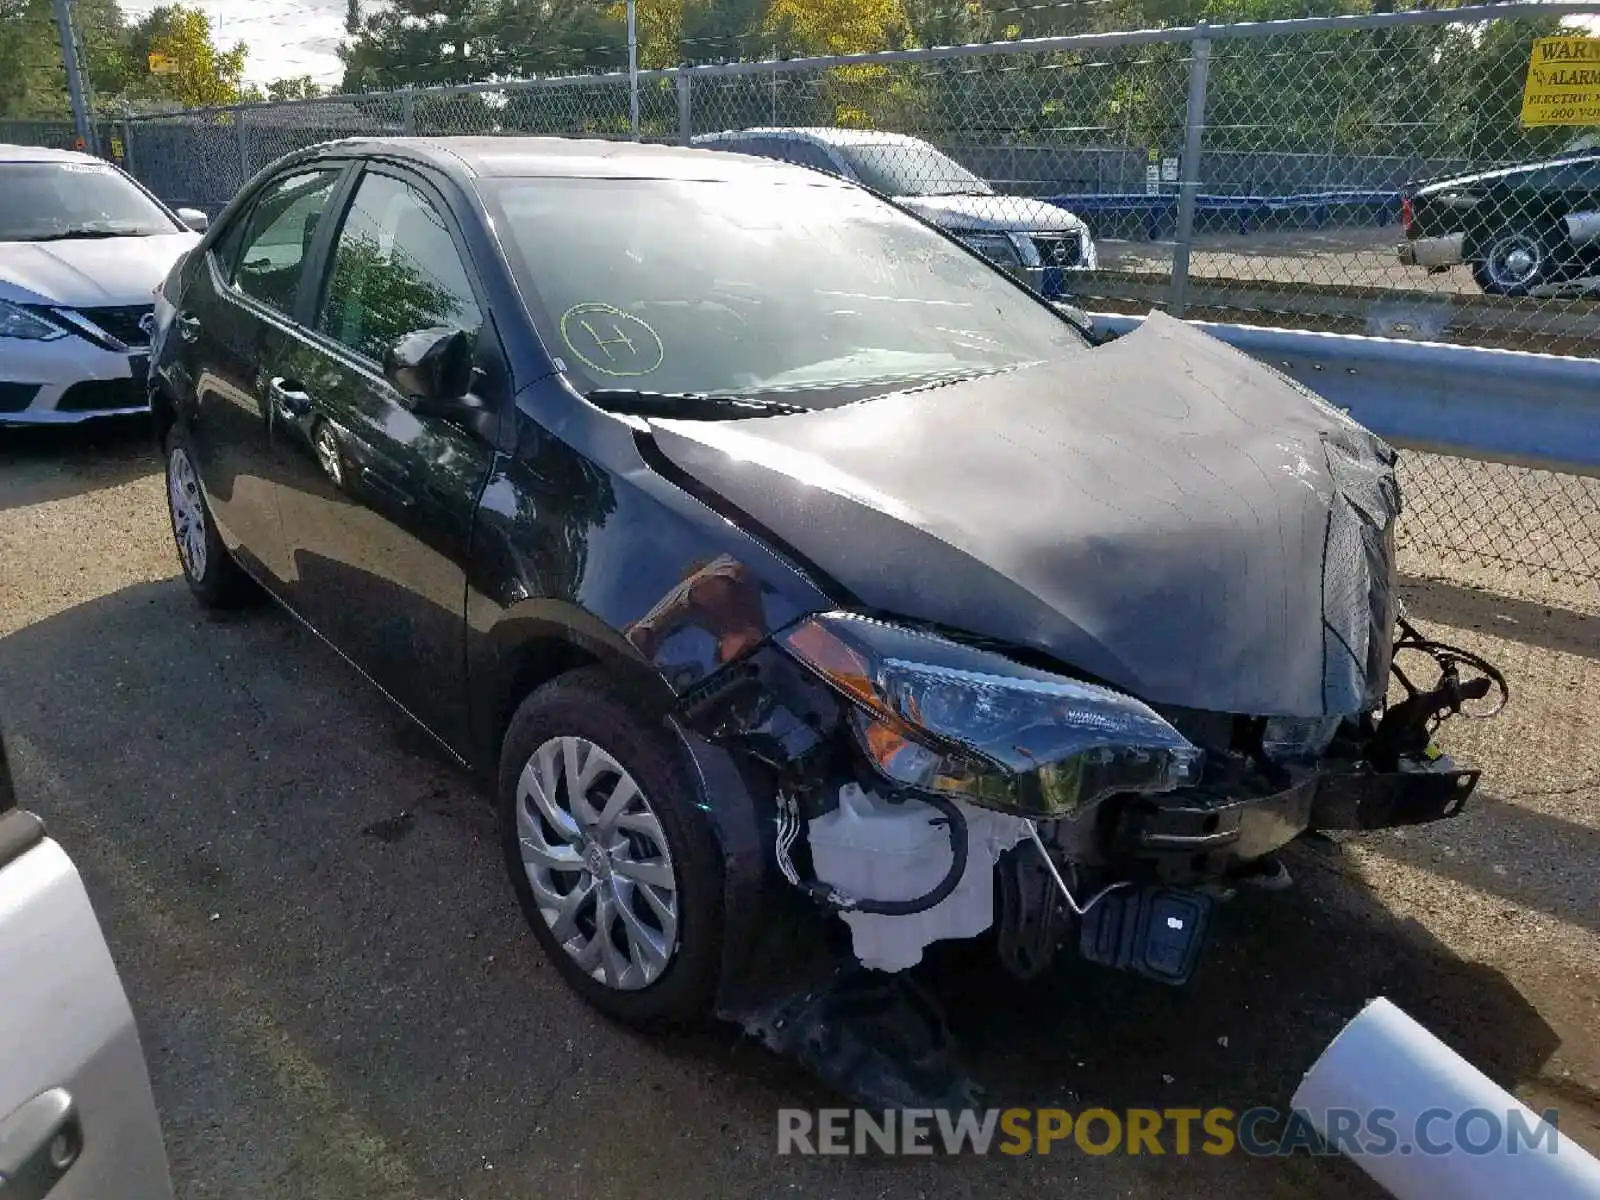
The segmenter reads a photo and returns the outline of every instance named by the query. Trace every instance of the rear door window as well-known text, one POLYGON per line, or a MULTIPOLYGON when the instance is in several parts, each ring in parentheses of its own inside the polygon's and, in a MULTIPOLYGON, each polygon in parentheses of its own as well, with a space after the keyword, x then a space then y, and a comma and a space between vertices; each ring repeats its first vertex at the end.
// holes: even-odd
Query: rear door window
POLYGON ((246 221, 238 255, 233 265, 231 282, 241 293, 266 304, 286 316, 293 313, 303 267, 320 221, 343 172, 343 166, 295 173, 266 185, 246 221))

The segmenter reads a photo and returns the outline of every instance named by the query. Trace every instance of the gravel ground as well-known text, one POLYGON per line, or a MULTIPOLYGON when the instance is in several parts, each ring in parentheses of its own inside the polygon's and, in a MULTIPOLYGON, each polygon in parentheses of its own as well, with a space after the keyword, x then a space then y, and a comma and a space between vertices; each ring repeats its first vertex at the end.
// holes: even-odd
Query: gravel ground
MULTIPOLYGON (((0 438, 0 700, 25 802, 40 812, 83 870, 140 1021, 182 1197, 495 1197, 523 1195, 917 1197, 1067 1196, 1322 1197, 1377 1194, 1350 1165, 1323 1159, 1099 1157, 875 1161, 776 1157, 776 1109, 830 1102, 799 1070, 725 1031, 650 1042, 605 1023, 568 994, 526 933, 502 874, 484 797, 327 650, 274 609, 221 620, 201 613, 176 577, 155 457, 138 426, 0 438)), ((1600 637, 1592 578, 1557 594, 1480 563, 1505 596, 1464 585, 1449 563, 1409 550, 1407 599, 1424 628, 1493 657, 1513 679, 1514 705, 1500 721, 1458 726, 1446 747, 1486 768, 1481 798, 1457 821, 1294 854, 1295 891, 1242 898, 1221 911, 1212 951, 1184 992, 1077 966, 1036 987, 1011 983, 958 949, 928 964, 976 1073, 1001 1104, 1280 1106, 1326 1041, 1369 997, 1385 993, 1534 1107, 1560 1106, 1565 1133, 1600 1150, 1600 637)))

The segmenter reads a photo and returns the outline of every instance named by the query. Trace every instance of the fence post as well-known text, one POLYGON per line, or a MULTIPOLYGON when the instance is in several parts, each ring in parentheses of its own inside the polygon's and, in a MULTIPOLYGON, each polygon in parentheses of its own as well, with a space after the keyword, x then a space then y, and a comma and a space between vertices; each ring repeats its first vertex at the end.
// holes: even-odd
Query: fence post
POLYGON ((1199 27, 1200 34, 1191 43, 1191 66, 1185 116, 1185 136, 1180 165, 1182 171, 1175 238, 1169 313, 1181 317, 1185 309, 1191 246, 1194 229, 1195 204, 1199 181, 1210 59, 1211 41, 1205 34, 1206 26, 1203 21, 1199 27))
POLYGON ((689 66, 683 63, 675 73, 675 83, 677 92, 680 145, 687 146, 691 144, 693 132, 692 83, 689 66))
POLYGON ((234 109, 240 168, 240 187, 251 178, 248 134, 246 123, 246 109, 234 109))
POLYGON ((137 163, 134 151, 134 124, 131 118, 132 114, 131 105, 124 99, 121 105, 121 128, 123 144, 123 168, 137 178, 137 163))
POLYGON ((412 136, 415 132, 415 103, 414 86, 408 82, 402 87, 401 102, 401 130, 403 135, 412 136))

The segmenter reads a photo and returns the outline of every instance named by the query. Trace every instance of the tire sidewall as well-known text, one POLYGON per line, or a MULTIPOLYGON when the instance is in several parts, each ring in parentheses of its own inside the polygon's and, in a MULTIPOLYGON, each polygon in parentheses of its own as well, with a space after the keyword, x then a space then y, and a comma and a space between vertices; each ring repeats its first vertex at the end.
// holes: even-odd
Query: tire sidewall
POLYGON ((678 739, 667 726, 648 723, 627 706, 610 677, 600 668, 586 668, 549 682, 528 697, 513 716, 504 739, 497 782, 498 825, 507 871, 523 913, 537 941, 568 983, 582 998, 610 1017, 639 1027, 697 1024, 710 1015, 720 974, 724 864, 703 814, 697 808, 678 739), (540 913, 522 863, 517 828, 517 793, 520 774, 538 746, 559 735, 585 738, 612 756, 636 781, 661 824, 673 860, 677 890, 679 934, 675 953, 660 977, 646 987, 629 991, 610 988, 585 974, 558 943, 540 913))
POLYGON ((192 573, 178 539, 177 522, 172 503, 172 461, 175 454, 181 451, 198 479, 199 471, 192 446, 181 424, 174 423, 164 440, 164 475, 169 524, 181 571, 191 591, 207 606, 221 606, 229 600, 236 581, 230 577, 230 570, 237 571, 230 554, 221 539, 202 489, 198 499, 204 525, 205 557, 205 572, 198 577, 192 573))
POLYGON ((1513 297, 1526 296, 1533 288, 1548 282, 1553 272, 1554 250, 1550 234, 1505 227, 1483 236, 1473 268, 1475 280, 1485 294, 1513 297), (1491 269, 1492 255, 1498 243, 1512 236, 1524 237, 1536 250, 1539 257, 1536 268, 1530 276, 1522 282, 1508 284, 1496 278, 1491 269))

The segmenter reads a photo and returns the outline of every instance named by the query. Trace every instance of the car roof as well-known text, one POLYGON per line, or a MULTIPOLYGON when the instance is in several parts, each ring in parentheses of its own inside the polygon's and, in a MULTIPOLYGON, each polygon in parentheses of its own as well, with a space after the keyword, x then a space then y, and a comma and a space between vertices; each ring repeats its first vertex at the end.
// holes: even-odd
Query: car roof
POLYGON ((103 159, 87 153, 35 146, 0 143, 0 162, 72 162, 105 163, 103 159))
POLYGON ((836 146, 861 145, 895 145, 909 147, 924 147, 928 145, 925 140, 904 134, 839 127, 753 127, 747 129, 702 135, 693 139, 695 145, 754 135, 784 137, 814 141, 836 146))
POLYGON ((675 146, 592 139, 526 136, 428 138, 410 137, 354 138, 322 144, 305 152, 309 157, 339 154, 414 159, 469 177, 546 177, 668 179, 711 181, 780 181, 784 179, 816 186, 845 186, 808 169, 767 159, 675 146))

